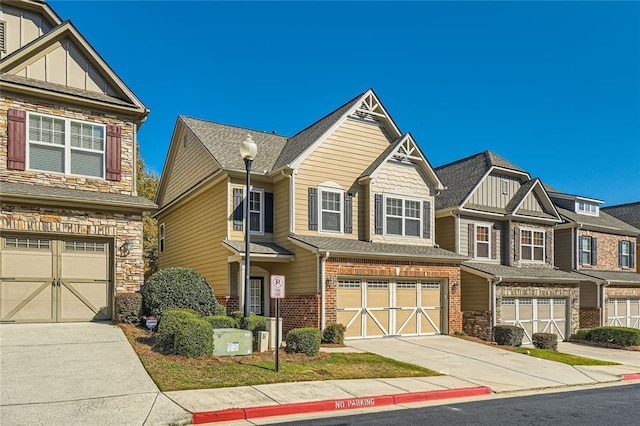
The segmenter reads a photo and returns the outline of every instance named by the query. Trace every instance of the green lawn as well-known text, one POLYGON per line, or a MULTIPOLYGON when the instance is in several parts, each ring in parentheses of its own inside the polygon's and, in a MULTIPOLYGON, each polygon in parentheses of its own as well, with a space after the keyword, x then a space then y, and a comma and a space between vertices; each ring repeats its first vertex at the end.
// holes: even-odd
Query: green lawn
POLYGON ((133 326, 123 325, 122 328, 143 364, 161 391, 229 387, 275 383, 343 379, 414 377, 436 376, 441 374, 428 369, 368 353, 321 353, 314 357, 309 357, 303 354, 287 354, 281 349, 280 354, 280 370, 277 374, 274 370, 274 353, 257 353, 251 356, 187 358, 173 355, 165 355, 154 350, 152 333, 133 326))
POLYGON ((517 347, 519 348, 509 348, 509 350, 523 354, 527 354, 530 356, 563 363, 570 365, 586 366, 609 365, 620 365, 619 363, 603 361, 594 359, 577 356, 555 351, 543 349, 517 347))

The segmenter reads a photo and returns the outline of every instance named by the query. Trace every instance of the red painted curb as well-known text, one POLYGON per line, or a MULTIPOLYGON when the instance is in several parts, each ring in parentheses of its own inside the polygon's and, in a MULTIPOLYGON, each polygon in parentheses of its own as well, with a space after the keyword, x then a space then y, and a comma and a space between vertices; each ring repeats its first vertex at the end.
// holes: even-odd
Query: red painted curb
POLYGON ((622 374, 622 380, 640 380, 640 373, 630 373, 628 374, 622 374))
POLYGON ((193 424, 213 423, 223 421, 241 420, 255 418, 326 411, 339 411, 379 406, 393 405, 406 403, 484 395, 492 393, 489 387, 475 387, 473 388, 466 388, 417 392, 402 394, 363 397, 287 404, 258 407, 231 409, 216 411, 194 413, 192 418, 193 424))

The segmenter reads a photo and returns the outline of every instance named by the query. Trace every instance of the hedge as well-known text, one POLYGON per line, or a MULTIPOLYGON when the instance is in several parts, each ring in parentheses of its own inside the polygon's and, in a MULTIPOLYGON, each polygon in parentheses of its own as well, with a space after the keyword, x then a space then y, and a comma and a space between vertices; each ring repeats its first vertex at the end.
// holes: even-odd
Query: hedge
POLYGON ((322 337, 322 343, 333 344, 344 344, 344 335, 347 328, 342 324, 332 324, 327 326, 323 332, 322 337))
POLYGON ((524 336, 524 329, 520 327, 511 325, 496 325, 493 329, 494 341, 500 345, 511 346, 518 347, 522 345, 522 340, 524 336))
POLYGON ((556 334, 550 333, 534 333, 532 336, 532 342, 534 346, 539 349, 546 349, 556 351, 558 343, 557 341, 558 337, 556 334))
POLYGON ((293 329, 288 332, 286 338, 286 344, 285 351, 288 353, 304 353, 309 356, 314 356, 319 352, 321 341, 321 334, 320 330, 313 328, 299 328, 297 329, 293 329))
POLYGON ((595 328, 588 331, 583 339, 589 341, 600 343, 608 343, 623 346, 640 346, 640 329, 621 327, 606 326, 604 327, 595 328))
POLYGON ((135 292, 137 293, 117 293, 115 296, 115 312, 114 321, 117 323, 125 323, 137 325, 141 324, 142 312, 142 294, 135 292))
POLYGON ((237 321, 233 317, 222 315, 217 315, 213 316, 209 316, 202 318, 207 321, 211 324, 213 329, 228 328, 238 328, 237 321))
POLYGON ((214 345, 213 328, 209 322, 201 318, 193 317, 180 323, 176 330, 175 337, 174 350, 177 355, 189 357, 208 356, 213 355, 213 343, 214 345))
POLYGON ((176 308, 169 308, 164 311, 163 315, 160 319, 156 336, 156 340, 157 344, 167 350, 174 351, 174 344, 176 332, 180 328, 182 324, 190 320, 199 318, 199 313, 193 310, 176 308))

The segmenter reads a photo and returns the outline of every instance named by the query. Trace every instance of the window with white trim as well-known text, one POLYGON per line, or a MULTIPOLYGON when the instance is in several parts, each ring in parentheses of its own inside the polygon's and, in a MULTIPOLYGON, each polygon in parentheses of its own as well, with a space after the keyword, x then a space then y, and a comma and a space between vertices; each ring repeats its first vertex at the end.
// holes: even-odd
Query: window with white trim
POLYGON ((339 190, 335 190, 324 188, 319 188, 320 196, 320 231, 338 232, 342 232, 342 226, 343 222, 342 218, 343 212, 343 201, 342 203, 343 192, 339 190))
POLYGON ((58 117, 29 113, 27 119, 28 132, 27 139, 28 169, 35 170, 94 177, 104 178, 105 169, 106 126, 58 117))
POLYGON ((580 236, 581 242, 579 246, 581 248, 579 256, 580 256, 580 260, 582 264, 591 265, 592 263, 592 238, 589 236, 580 236))
POLYGON ((631 243, 628 241, 621 241, 620 244, 620 256, 619 254, 620 262, 620 266, 623 267, 630 267, 630 260, 631 254, 630 256, 631 251, 630 249, 631 243))
POLYGON ((597 204, 591 202, 583 201, 576 201, 576 212, 580 213, 585 214, 596 216, 598 215, 598 208, 597 204))
POLYGON ((252 233, 263 234, 264 214, 264 191, 260 189, 253 189, 250 191, 249 210, 249 218, 250 226, 249 228, 252 233))
POLYGON ((385 208, 385 216, 386 234, 390 235, 409 236, 415 236, 419 237, 421 234, 422 223, 421 202, 416 200, 394 197, 386 197, 385 208))
POLYGON ((508 195, 509 191, 509 181, 506 179, 502 179, 502 194, 504 195, 508 195))
POLYGON ((540 262, 544 261, 545 257, 545 232, 541 231, 526 229, 522 229, 521 232, 520 256, 521 260, 540 262))
POLYGON ((159 251, 160 253, 164 253, 165 249, 165 224, 161 223, 158 228, 158 232, 159 236, 158 240, 159 242, 159 251))
POLYGON ((491 234, 489 226, 475 224, 475 228, 476 232, 475 245, 475 258, 490 258, 490 236, 491 234))

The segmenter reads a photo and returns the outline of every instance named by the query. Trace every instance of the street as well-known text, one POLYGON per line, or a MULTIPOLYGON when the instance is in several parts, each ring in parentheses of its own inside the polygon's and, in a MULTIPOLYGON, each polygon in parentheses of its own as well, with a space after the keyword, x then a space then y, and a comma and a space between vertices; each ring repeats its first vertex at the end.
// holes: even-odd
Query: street
POLYGON ((640 384, 558 393, 549 393, 541 395, 498 399, 493 400, 408 409, 295 422, 285 424, 316 426, 343 425, 403 425, 414 424, 437 425, 542 425, 553 424, 567 426, 575 425, 580 426, 616 424, 625 425, 637 424, 640 414, 640 384))

